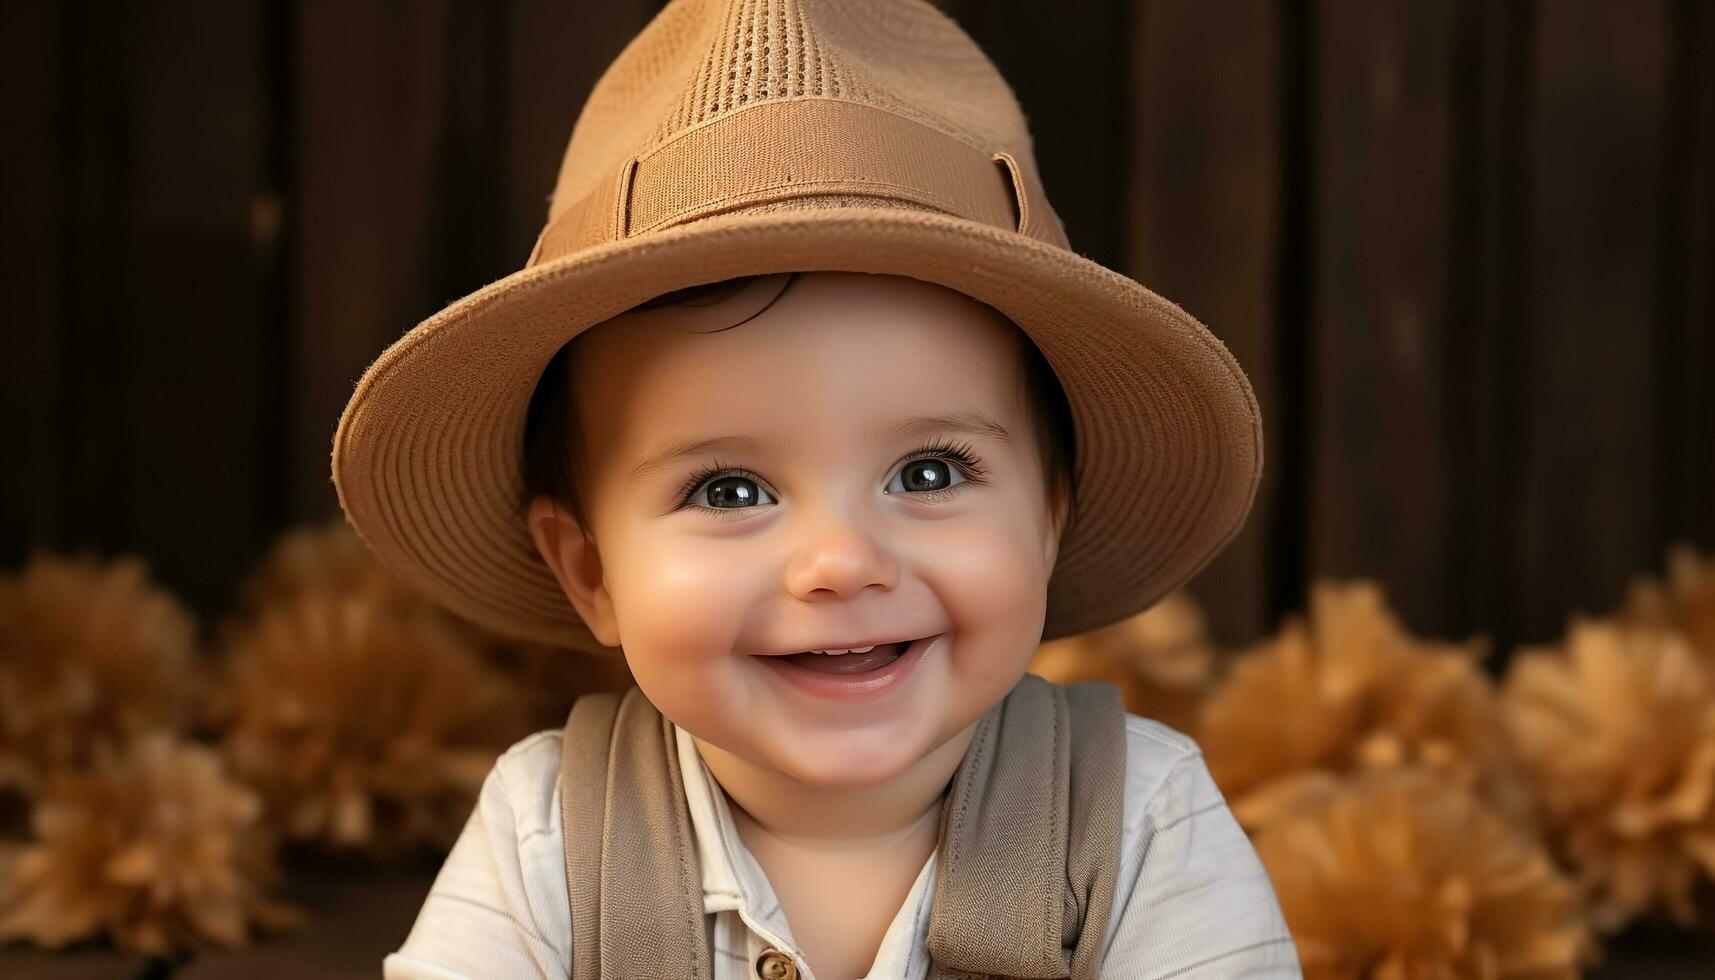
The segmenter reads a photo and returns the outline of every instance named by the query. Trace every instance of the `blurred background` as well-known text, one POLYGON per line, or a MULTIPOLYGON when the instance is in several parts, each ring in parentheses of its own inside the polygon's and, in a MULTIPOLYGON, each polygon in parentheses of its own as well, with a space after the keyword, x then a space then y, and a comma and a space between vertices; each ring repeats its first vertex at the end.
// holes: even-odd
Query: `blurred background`
MULTIPOLYGON (((1176 300, 1224 340, 1249 374, 1264 408, 1266 476, 1247 530, 1189 587, 1216 645, 1254 644, 1306 605, 1317 578, 1375 580, 1405 627, 1423 635, 1486 638, 1485 667, 1498 674, 1515 648, 1557 640, 1573 614, 1610 609, 1637 575, 1660 574, 1672 543, 1715 551, 1715 5, 1704 0, 940 0, 1011 81, 1033 129, 1043 181, 1076 249, 1176 300)), ((361 371, 394 338, 451 301, 522 267, 538 232, 570 129, 596 77, 661 6, 656 0, 547 0, 6 2, 0 8, 0 281, 8 298, 0 392, 0 567, 19 569, 36 550, 136 556, 203 620, 228 615, 239 583, 287 530, 338 515, 327 464, 336 420, 361 371)), ((419 873, 397 893, 391 926, 354 938, 384 952, 398 943, 429 880, 419 873)), ((351 976, 375 972, 366 946, 351 976)), ((45 977, 67 961, 34 959, 45 977)))

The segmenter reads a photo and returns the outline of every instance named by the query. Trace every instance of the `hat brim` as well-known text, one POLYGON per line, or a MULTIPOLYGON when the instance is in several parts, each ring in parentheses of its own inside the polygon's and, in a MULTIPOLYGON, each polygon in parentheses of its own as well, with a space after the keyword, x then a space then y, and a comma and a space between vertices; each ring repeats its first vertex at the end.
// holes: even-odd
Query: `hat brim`
POLYGON ((1048 590, 1044 640, 1081 632, 1139 613, 1201 570, 1238 533, 1252 505, 1263 463, 1261 419, 1251 385, 1225 346, 1184 310, 1137 282, 1073 252, 1008 230, 943 214, 876 206, 715 215, 664 231, 590 248, 522 270, 458 300, 403 335, 366 370, 339 422, 332 451, 333 481, 350 522, 380 560, 409 583, 452 610, 503 635, 586 650, 604 649, 583 624, 533 544, 522 514, 523 425, 531 395, 547 362, 569 339, 645 300, 681 287, 750 274, 820 270, 902 275, 939 284, 983 301, 1011 319, 1036 342, 1065 388, 1077 435, 1077 512, 1065 530, 1048 590))

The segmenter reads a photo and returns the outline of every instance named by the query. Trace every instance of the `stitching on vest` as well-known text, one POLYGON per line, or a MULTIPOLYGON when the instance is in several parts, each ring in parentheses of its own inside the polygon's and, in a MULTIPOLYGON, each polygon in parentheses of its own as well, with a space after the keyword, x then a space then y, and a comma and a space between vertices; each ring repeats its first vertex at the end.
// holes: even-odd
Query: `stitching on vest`
MULTIPOLYGON (((682 783, 682 761, 678 756, 673 724, 668 718, 657 711, 659 727, 663 740, 663 750, 668 763, 671 805, 674 809, 676 826, 680 817, 684 818, 683 827, 690 833, 688 803, 680 799, 680 793, 672 791, 682 783)), ((689 848, 677 847, 680 885, 684 900, 692 905, 701 913, 704 902, 704 897, 700 888, 700 868, 693 868, 690 863, 689 848), (699 883, 693 893, 693 880, 699 883)), ((676 838, 675 845, 685 843, 676 838)))
MULTIPOLYGON (((983 749, 982 761, 986 761, 992 748, 988 740, 983 737, 987 729, 997 723, 993 714, 986 714, 981 723, 982 728, 976 737, 980 748, 983 749)), ((963 828, 968 810, 968 797, 960 799, 953 818, 955 833, 950 837, 955 843, 960 838, 957 832, 963 828)), ((949 876, 955 871, 962 856, 956 847, 948 847, 948 868, 949 876)))
MULTIPOLYGON (((1050 704, 1053 723, 1051 745, 1056 748, 1054 756, 1055 773, 1050 785, 1051 795, 1051 814, 1057 815, 1066 812, 1067 801, 1062 795, 1061 787, 1066 786, 1069 792, 1071 753, 1069 744, 1064 769, 1057 748, 1061 744, 1063 725, 1070 709, 1067 695, 1063 687, 1050 688, 1050 704)), ((1053 895, 1050 889, 1043 889, 1043 922, 1045 926, 1055 922, 1055 913, 1064 913, 1064 895, 1053 895)), ((1064 840, 1070 831, 1070 827, 1061 827, 1060 839, 1064 840)), ((1066 937, 1062 928, 1060 937, 1063 943, 1066 937)), ((1063 857, 1069 857, 1069 853, 1063 853, 1063 857)))

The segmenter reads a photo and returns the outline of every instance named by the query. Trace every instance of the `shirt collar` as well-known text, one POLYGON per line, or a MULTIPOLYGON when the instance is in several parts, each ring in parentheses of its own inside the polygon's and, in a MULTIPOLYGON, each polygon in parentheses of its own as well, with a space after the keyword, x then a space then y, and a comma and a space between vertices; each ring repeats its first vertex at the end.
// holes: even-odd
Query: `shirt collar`
MULTIPOLYGON (((688 732, 673 724, 681 772, 701 870, 705 914, 734 910, 748 926, 776 945, 797 951, 783 910, 762 868, 739 837, 727 800, 688 732)), ((914 882, 900 912, 887 929, 869 976, 921 980, 927 973, 926 939, 938 851, 932 852, 914 882)))

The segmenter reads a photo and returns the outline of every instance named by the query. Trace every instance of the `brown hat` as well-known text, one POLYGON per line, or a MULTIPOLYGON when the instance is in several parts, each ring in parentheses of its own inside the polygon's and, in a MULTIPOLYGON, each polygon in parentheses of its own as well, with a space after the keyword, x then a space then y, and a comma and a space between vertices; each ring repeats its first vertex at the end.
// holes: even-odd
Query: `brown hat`
POLYGON ((550 358, 577 334, 659 294, 696 284, 761 273, 820 270, 902 275, 939 284, 984 302, 1014 321, 1044 353, 1066 392, 1077 436, 1077 511, 1064 533, 1048 591, 1044 639, 1089 630, 1139 612, 1199 571, 1238 532, 1251 506, 1263 461, 1260 414, 1247 378, 1223 344, 1176 304, 1073 251, 1039 181, 1027 124, 1009 86, 976 44, 948 17, 921 0, 672 0, 623 51, 596 85, 572 132, 544 228, 523 269, 460 299, 406 333, 367 369, 339 422, 332 453, 333 478, 345 513, 382 562, 447 607, 503 634, 586 649, 600 649, 536 550, 522 515, 522 430, 533 389, 550 358))

